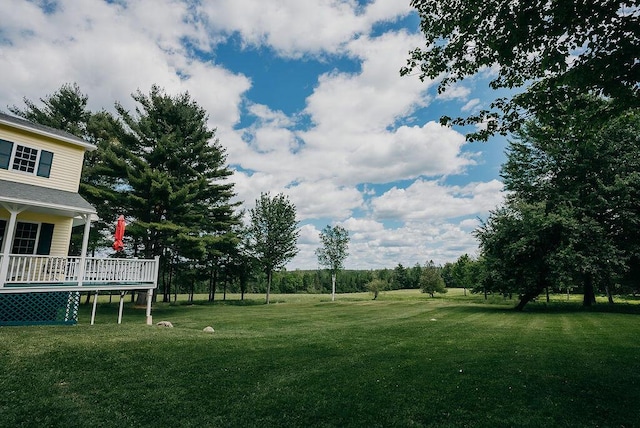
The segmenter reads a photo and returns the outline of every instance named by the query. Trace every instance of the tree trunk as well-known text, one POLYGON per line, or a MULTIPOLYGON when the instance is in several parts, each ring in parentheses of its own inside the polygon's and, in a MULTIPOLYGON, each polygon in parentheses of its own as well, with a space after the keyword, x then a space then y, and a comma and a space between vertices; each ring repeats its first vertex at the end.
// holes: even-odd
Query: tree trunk
POLYGON ((549 303, 550 301, 550 295, 549 288, 547 285, 546 290, 546 302, 549 303))
POLYGON ((167 273, 165 269, 162 276, 163 282, 163 302, 167 303, 168 302, 170 301, 170 295, 169 284, 166 277, 167 273))
POLYGON ((215 300, 215 293, 217 285, 217 268, 214 268, 210 277, 209 288, 209 301, 212 302, 215 300))
POLYGON ((591 274, 586 274, 584 278, 584 287, 583 306, 588 307, 592 306, 595 302, 595 294, 593 284, 593 278, 591 274))
POLYGON ((614 304, 613 296, 610 289, 609 285, 606 285, 605 288, 609 304, 614 304))
POLYGON ((523 310, 526 304, 534 299, 547 287, 545 283, 537 286, 537 288, 533 290, 526 293, 520 297, 520 302, 516 305, 515 309, 519 311, 523 310))
POLYGON ((145 292, 139 292, 136 299, 136 305, 139 306, 146 306, 147 302, 147 293, 145 292))
POLYGON ((272 272, 269 270, 267 273, 267 279, 268 279, 266 295, 266 304, 269 304, 270 302, 270 291, 272 276, 272 272))
POLYGON ((332 301, 335 301, 336 282, 336 274, 334 273, 333 272, 331 276, 332 282, 332 301))

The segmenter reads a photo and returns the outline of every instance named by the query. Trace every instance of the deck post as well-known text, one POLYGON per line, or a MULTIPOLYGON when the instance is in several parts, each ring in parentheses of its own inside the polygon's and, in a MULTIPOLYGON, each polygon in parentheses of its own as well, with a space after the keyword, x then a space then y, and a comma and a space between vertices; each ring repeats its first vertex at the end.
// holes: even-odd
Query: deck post
POLYGON ((147 290, 147 298, 146 319, 146 323, 147 325, 151 325, 153 324, 151 312, 151 304, 153 296, 153 291, 154 290, 151 289, 147 290))
POLYGON ((99 290, 96 290, 95 294, 94 299, 92 310, 90 325, 94 325, 95 316, 97 303, 99 292, 99 290))
POLYGON ((78 286, 82 286, 86 268, 86 261, 88 248, 88 244, 90 231, 91 218, 91 214, 85 214, 81 216, 85 221, 83 236, 83 240, 80 261, 80 265, 78 268, 78 286))
POLYGON ((120 291, 119 311, 118 318, 118 324, 121 324, 122 320, 123 307, 124 301, 124 297, 126 293, 125 291, 120 291))

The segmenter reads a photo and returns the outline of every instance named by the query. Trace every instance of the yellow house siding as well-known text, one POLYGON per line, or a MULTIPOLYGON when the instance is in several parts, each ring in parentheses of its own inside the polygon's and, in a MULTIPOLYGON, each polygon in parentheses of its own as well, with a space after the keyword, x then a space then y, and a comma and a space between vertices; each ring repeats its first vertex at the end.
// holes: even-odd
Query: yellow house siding
MULTIPOLYGON (((54 224, 50 255, 55 256, 66 257, 68 253, 71 231, 73 224, 73 219, 65 217, 36 213, 24 212, 17 215, 17 222, 40 223, 49 223, 54 224)), ((0 208, 0 219, 7 220, 9 219, 9 213, 5 210, 0 208)))
POLYGON ((84 148, 45 137, 24 132, 0 125, 0 138, 21 145, 40 150, 46 150, 53 153, 53 161, 49 178, 40 177, 35 174, 29 174, 12 170, 10 165, 8 170, 0 169, 0 179, 74 192, 78 190, 84 155, 84 148))

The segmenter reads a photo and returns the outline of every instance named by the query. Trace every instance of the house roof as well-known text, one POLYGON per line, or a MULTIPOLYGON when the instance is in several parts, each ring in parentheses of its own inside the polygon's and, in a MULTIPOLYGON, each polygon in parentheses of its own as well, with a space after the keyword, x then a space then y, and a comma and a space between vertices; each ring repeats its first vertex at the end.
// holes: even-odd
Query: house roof
POLYGON ((96 209, 77 193, 27 184, 4 180, 0 180, 0 204, 4 203, 22 205, 26 205, 30 207, 30 211, 43 212, 55 212, 62 215, 73 217, 79 214, 96 214, 96 209))
POLYGON ((37 134, 82 147, 86 150, 92 151, 96 149, 96 146, 68 132, 32 122, 21 118, 0 112, 0 123, 11 127, 31 132, 37 134))

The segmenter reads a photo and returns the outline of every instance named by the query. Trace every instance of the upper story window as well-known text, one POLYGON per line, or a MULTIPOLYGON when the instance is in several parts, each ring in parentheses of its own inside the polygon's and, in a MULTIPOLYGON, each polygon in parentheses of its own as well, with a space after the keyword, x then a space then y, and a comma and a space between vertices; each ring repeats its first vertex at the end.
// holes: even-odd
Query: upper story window
POLYGON ((35 171, 36 162, 38 155, 38 150, 27 147, 20 145, 16 145, 15 153, 13 157, 13 162, 12 169, 14 170, 31 173, 35 171))
POLYGON ((5 169, 9 169, 30 174, 35 174, 42 177, 49 177, 53 158, 53 153, 49 151, 36 149, 4 140, 0 140, 0 168, 5 169))

